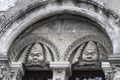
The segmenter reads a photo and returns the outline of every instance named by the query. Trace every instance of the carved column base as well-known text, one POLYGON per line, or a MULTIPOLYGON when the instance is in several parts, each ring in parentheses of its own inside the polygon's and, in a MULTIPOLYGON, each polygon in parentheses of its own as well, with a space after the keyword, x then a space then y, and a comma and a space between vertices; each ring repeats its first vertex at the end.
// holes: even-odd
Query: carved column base
POLYGON ((52 62, 51 61, 50 66, 53 70, 53 80, 68 80, 68 79, 71 75, 71 69, 70 71, 71 67, 71 66, 69 62, 52 62))

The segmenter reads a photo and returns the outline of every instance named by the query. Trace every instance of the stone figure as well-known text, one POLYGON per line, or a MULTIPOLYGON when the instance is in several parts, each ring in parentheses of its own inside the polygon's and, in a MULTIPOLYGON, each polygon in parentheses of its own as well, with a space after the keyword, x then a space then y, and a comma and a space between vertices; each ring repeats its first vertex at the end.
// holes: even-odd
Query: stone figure
POLYGON ((82 60, 85 61, 90 61, 88 62, 96 61, 98 58, 98 53, 96 45, 93 41, 89 41, 87 45, 85 47, 82 54, 82 60))
POLYGON ((28 64, 37 65, 41 65, 45 59, 44 50, 43 46, 41 46, 43 45, 39 43, 35 43, 32 47, 31 49, 27 60, 28 64))

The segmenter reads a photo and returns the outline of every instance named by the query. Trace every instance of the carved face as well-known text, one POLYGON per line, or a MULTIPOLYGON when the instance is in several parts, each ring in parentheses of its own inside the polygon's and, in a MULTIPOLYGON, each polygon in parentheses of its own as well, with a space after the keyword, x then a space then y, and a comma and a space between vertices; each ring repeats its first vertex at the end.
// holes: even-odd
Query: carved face
POLYGON ((85 61, 96 61, 98 58, 98 54, 97 50, 96 45, 93 41, 90 41, 86 46, 84 50, 82 55, 82 59, 85 61))
POLYGON ((43 47, 42 48, 41 44, 35 43, 37 44, 34 44, 29 54, 28 61, 30 61, 34 63, 34 64, 38 64, 44 60, 43 47))

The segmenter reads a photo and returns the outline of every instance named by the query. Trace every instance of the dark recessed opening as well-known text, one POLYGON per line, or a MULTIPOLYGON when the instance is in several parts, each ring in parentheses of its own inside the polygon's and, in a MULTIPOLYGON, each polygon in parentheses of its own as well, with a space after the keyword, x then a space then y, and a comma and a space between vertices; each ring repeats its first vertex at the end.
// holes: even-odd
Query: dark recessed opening
POLYGON ((52 80, 52 74, 53 76, 52 71, 26 71, 24 76, 23 76, 22 80, 52 80))
POLYGON ((105 80, 105 78, 104 74, 102 70, 90 71, 80 71, 76 70, 75 72, 75 69, 72 73, 72 76, 68 79, 71 80, 105 80))

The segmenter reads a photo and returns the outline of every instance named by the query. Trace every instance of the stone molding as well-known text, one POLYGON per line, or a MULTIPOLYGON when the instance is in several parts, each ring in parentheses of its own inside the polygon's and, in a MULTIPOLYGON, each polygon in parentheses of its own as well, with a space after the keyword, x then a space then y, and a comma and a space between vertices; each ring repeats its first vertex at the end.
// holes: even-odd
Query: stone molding
POLYGON ((50 62, 50 67, 54 69, 56 69, 59 68, 57 69, 61 68, 66 69, 71 67, 70 62, 62 62, 58 61, 60 62, 50 62))

